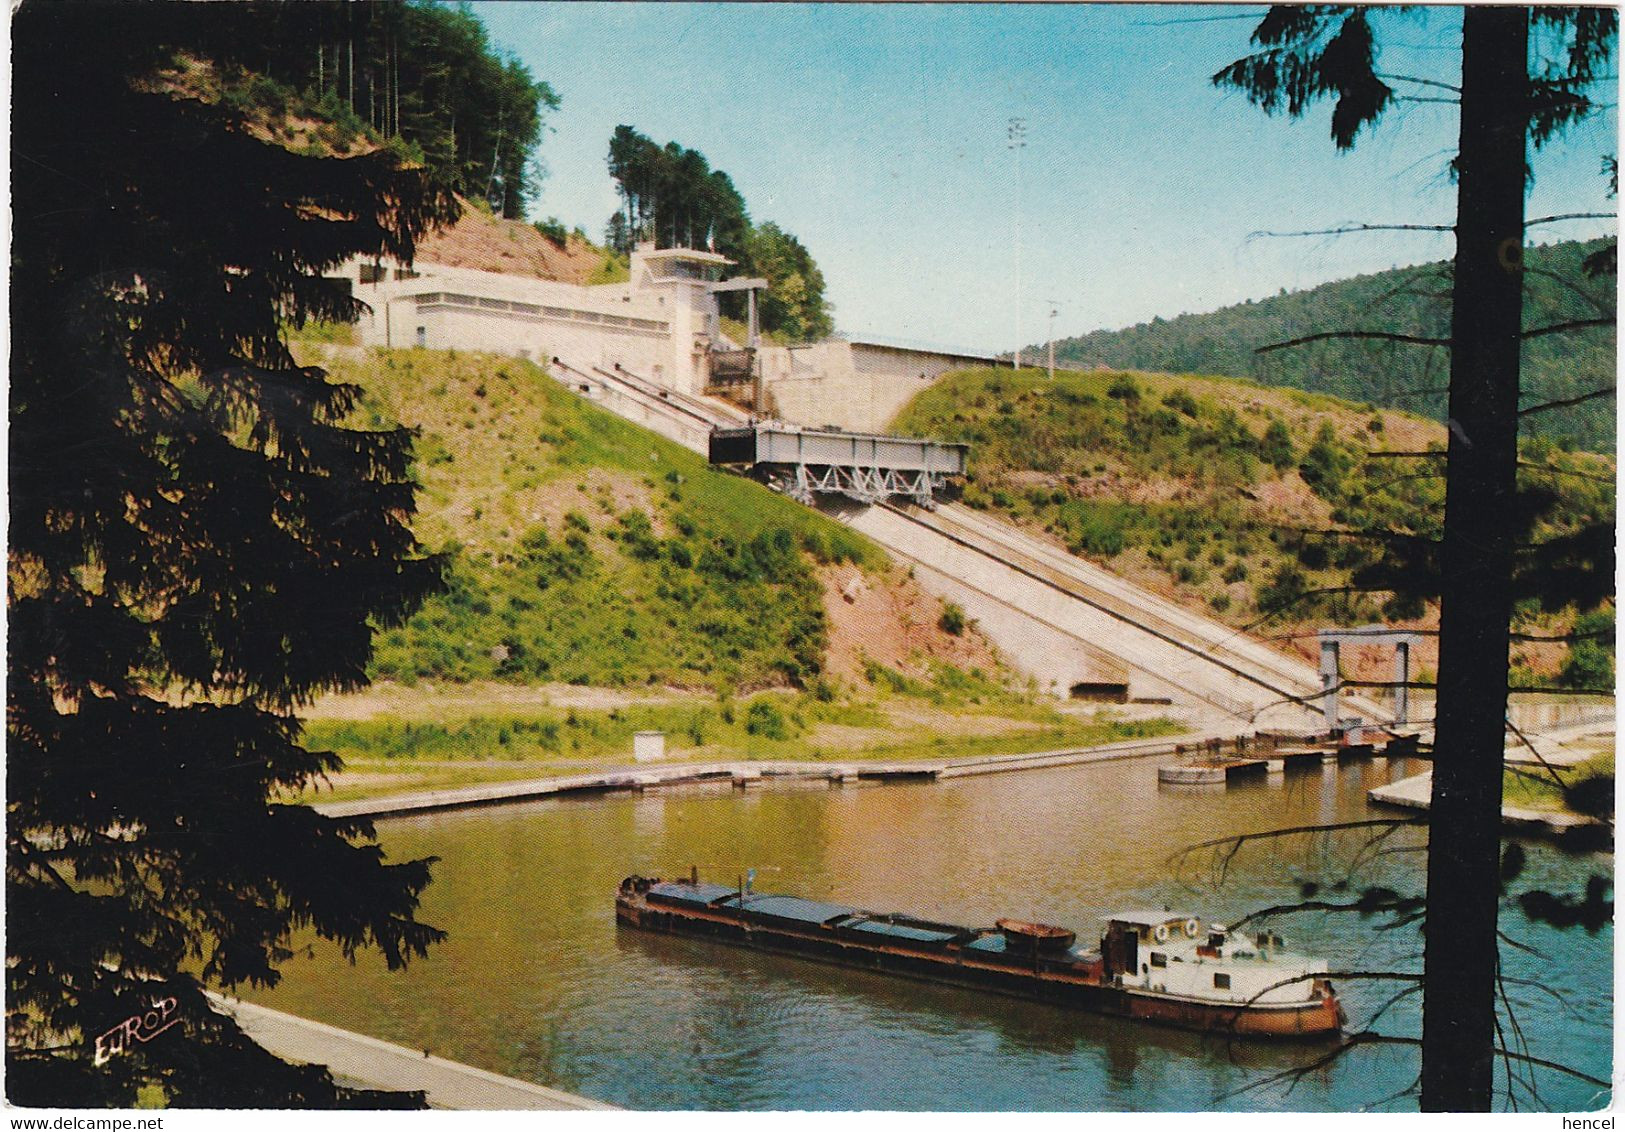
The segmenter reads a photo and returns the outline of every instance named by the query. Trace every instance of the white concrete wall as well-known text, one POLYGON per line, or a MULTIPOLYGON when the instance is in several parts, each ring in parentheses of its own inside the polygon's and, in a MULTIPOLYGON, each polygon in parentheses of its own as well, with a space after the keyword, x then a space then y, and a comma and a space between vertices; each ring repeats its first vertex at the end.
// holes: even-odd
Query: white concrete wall
POLYGON ((697 396, 705 389, 707 351, 717 306, 705 280, 729 261, 708 253, 635 251, 631 282, 586 286, 421 262, 409 273, 390 261, 381 263, 382 279, 361 282, 376 269, 373 261, 351 260, 340 272, 351 281, 354 295, 369 307, 357 329, 362 344, 400 348, 468 349, 541 359, 557 355, 577 365, 620 366, 670 388, 697 396), (694 259, 692 274, 671 273, 672 260, 694 259), (476 301, 426 301, 433 295, 462 296, 476 301))
POLYGON ((659 382, 671 360, 667 333, 585 324, 567 317, 546 317, 480 309, 444 302, 423 303, 418 297, 407 296, 391 300, 387 306, 387 329, 377 345, 473 350, 524 357, 542 362, 556 355, 578 365, 592 364, 612 368, 617 364, 659 382))
POLYGON ((853 431, 873 431, 872 384, 854 373, 850 345, 839 340, 805 346, 789 347, 762 346, 759 354, 767 412, 787 422, 817 427, 834 426, 853 431))
POLYGON ((760 354, 764 384, 770 412, 787 422, 812 426, 835 426, 851 431, 884 432, 898 412, 918 393, 949 371, 991 364, 991 359, 859 342, 829 341, 808 346, 764 347, 760 354))

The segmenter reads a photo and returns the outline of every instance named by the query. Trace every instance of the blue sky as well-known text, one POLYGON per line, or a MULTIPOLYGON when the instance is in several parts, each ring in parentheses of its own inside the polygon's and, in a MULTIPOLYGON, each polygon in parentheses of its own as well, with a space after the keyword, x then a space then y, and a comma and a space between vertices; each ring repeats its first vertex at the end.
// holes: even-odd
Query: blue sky
MULTIPOLYGON (((600 235, 617 202, 603 159, 617 123, 699 150, 734 179, 758 222, 772 219, 801 238, 822 266, 840 331, 1000 352, 1025 342, 1046 337, 1051 300, 1058 300, 1060 336, 1228 305, 1345 276, 1450 256, 1449 235, 1389 234, 1306 239, 1249 238, 1254 231, 1320 228, 1355 222, 1450 223, 1455 199, 1446 171, 1456 132, 1455 106, 1416 102, 1393 109, 1350 153, 1338 154, 1329 140, 1327 107, 1296 121, 1270 117, 1208 78, 1246 51, 1258 8, 1161 5, 1028 4, 907 5, 476 3, 494 43, 527 63, 562 99, 541 149, 548 175, 532 211, 600 235), (1006 126, 1017 115, 1027 122, 1019 183, 1006 126)), ((1612 209, 1599 168, 1602 154, 1617 152, 1617 113, 1611 109, 1539 154, 1529 215, 1612 209)), ((1383 72, 1452 80, 1459 52, 1459 14, 1435 9, 1385 22, 1383 72)), ((1534 230, 1534 242, 1600 234, 1610 226, 1588 220, 1534 230)))

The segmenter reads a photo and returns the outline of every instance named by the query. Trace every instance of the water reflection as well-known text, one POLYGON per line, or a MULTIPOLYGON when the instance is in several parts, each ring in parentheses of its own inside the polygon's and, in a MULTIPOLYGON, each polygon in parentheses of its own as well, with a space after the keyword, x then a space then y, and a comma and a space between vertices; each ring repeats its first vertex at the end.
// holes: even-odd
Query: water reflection
MULTIPOLYGON (((492 1069, 637 1108, 1133 1109, 1190 1111, 1296 1063, 1304 1048, 1224 1041, 719 945, 618 932, 613 913, 614 888, 627 873, 686 875, 691 865, 725 884, 755 866, 760 888, 980 925, 1006 914, 1071 925, 1089 940, 1101 916, 1124 907, 1172 904, 1219 921, 1296 897, 1301 879, 1330 883, 1353 870, 1354 882, 1420 891, 1422 830, 1401 828, 1372 852, 1367 831, 1257 843, 1236 855, 1178 852, 1193 842, 1251 831, 1366 818, 1365 790, 1417 768, 1398 760, 1283 774, 1200 795, 1160 791, 1153 764, 1137 762, 922 785, 735 791, 714 787, 603 799, 567 799, 379 823, 392 858, 440 855, 424 914, 452 936, 402 975, 370 958, 352 967, 327 948, 287 965, 285 985, 262 997, 271 1005, 492 1069)), ((1547 957, 1508 952, 1507 971, 1565 994, 1568 1008, 1533 990, 1519 992, 1519 1023, 1547 1055, 1608 1077, 1611 1067, 1610 925, 1594 935, 1527 924, 1510 911, 1506 929, 1547 957)), ((1238 1094, 1221 1108, 1351 1109, 1407 1087, 1416 1071, 1410 1050, 1360 1051, 1296 1084, 1238 1094)), ((1280 929, 1342 970, 1414 967, 1421 940, 1414 927, 1382 933, 1371 920, 1294 917, 1280 929)), ((1525 881, 1574 890, 1609 858, 1578 859, 1532 844, 1525 881)), ((1353 982, 1341 988, 1353 1018, 1369 1016, 1395 988, 1353 982)), ((1541 1084, 1552 1107, 1583 1108, 1591 1093, 1554 1078, 1541 1084)), ((1382 1020, 1384 1033, 1416 1032, 1413 999, 1382 1020)))

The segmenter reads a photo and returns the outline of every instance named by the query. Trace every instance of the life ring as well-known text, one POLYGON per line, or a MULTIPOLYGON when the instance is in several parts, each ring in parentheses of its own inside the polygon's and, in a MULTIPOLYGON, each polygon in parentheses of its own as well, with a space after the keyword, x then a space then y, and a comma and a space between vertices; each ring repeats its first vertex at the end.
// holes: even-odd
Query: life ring
POLYGON ((1185 921, 1184 926, 1184 931, 1186 936, 1193 939, 1197 937, 1202 929, 1199 920, 1193 917, 1185 921))
POLYGON ((1169 937, 1169 929, 1167 924, 1159 924, 1154 928, 1153 935, 1157 943, 1166 943, 1169 937))

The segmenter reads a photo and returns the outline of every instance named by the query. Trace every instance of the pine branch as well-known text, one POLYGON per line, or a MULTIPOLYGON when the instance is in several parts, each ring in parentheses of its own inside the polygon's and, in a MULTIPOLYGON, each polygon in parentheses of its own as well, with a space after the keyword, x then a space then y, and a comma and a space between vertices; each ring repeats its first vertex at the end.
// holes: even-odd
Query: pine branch
POLYGON ((1396 81, 1448 90, 1460 94, 1460 87, 1438 80, 1395 74, 1378 74, 1377 77, 1387 81, 1396 81))
POLYGON ((1246 239, 1250 241, 1259 238, 1292 238, 1392 231, 1416 231, 1446 233, 1454 230, 1453 225, 1443 224, 1373 224, 1359 223, 1324 229, 1288 231, 1258 230, 1249 233, 1246 239))
POLYGON ((1558 214, 1535 218, 1524 222, 1525 228, 1563 221, 1585 219, 1617 219, 1617 215, 1613 213, 1570 213, 1566 214, 1558 214))
POLYGON ((1520 337, 1525 340, 1548 335, 1576 330, 1616 326, 1616 321, 1613 317, 1603 318, 1572 320, 1523 331, 1520 337))
POLYGON ((1616 390, 1615 386, 1593 390, 1587 393, 1571 398, 1544 403, 1520 409, 1518 415, 1522 417, 1550 410, 1577 405, 1591 400, 1615 395, 1616 390))
POLYGON ((1263 354, 1319 341, 1340 339, 1388 341, 1397 343, 1433 347, 1449 347, 1452 340, 1369 330, 1345 330, 1320 332, 1289 340, 1255 348, 1254 353, 1263 354))

